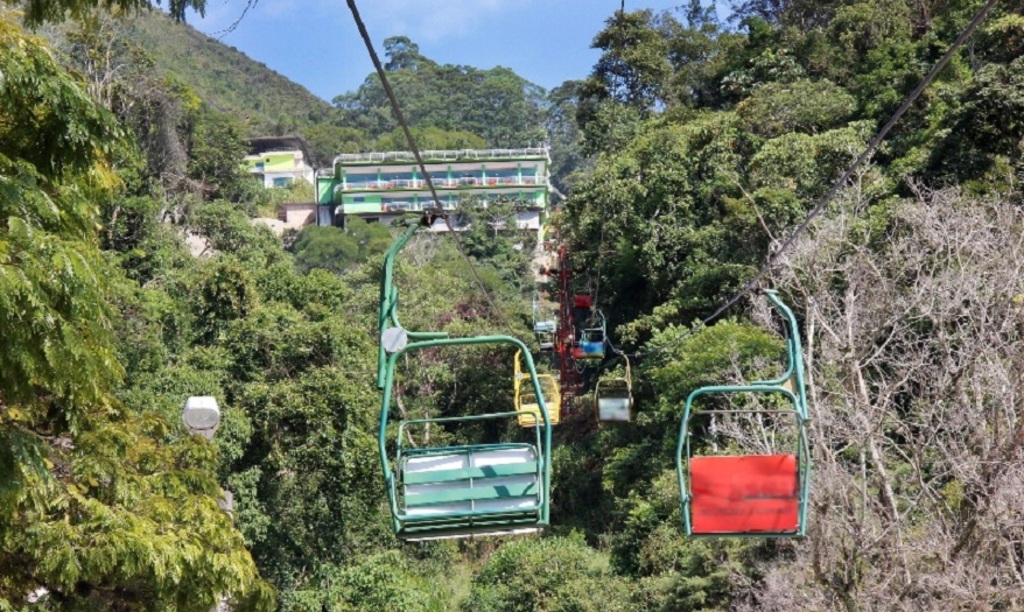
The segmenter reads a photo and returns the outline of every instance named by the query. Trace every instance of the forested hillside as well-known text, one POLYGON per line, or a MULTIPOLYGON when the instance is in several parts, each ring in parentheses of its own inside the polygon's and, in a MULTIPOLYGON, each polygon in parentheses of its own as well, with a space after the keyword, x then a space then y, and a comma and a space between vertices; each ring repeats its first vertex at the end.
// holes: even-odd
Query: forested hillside
MULTIPOLYGON (((381 394, 376 385, 381 262, 394 230, 355 222, 344 229, 312 227, 283 242, 249 218, 269 198, 238 169, 247 127, 193 86, 150 70, 156 60, 129 38, 109 38, 110 15, 69 20, 61 53, 24 30, 16 13, 0 10, 0 363, 0 609, 209 609, 224 597, 239 610, 728 610, 1021 609, 1024 605, 1023 337, 1024 17, 1018 4, 1000 3, 872 157, 803 233, 792 233, 983 4, 979 1, 748 0, 723 24, 696 1, 675 12, 617 11, 593 40, 601 55, 592 72, 547 93, 507 70, 437 65, 402 36, 386 43, 387 72, 423 146, 528 146, 541 137, 551 142, 555 181, 569 197, 557 218, 557 239, 573 253, 574 290, 591 295, 610 321, 607 360, 584 371, 582 391, 555 429, 550 529, 538 536, 400 543, 393 534, 377 439, 381 394), (675 461, 683 404, 696 387, 772 378, 783 368, 784 339, 762 296, 750 292, 714 321, 704 322, 775 254, 775 263, 760 282, 793 306, 802 336, 811 414, 809 433, 813 471, 806 538, 686 538, 675 461), (631 354, 635 410, 630 423, 598 424, 588 392, 602 374, 622 371, 622 353, 631 354), (214 395, 224 409, 221 427, 211 442, 186 434, 178 415, 189 395, 214 395), (185 234, 204 235, 210 247, 197 258, 184 246, 185 234), (219 510, 222 489, 234 493, 234 512, 219 510)), ((529 339, 534 285, 531 236, 496 230, 509 208, 460 209, 470 223, 458 244, 446 234, 414 238, 394 269, 404 327, 463 335, 506 333, 529 339)), ((476 415, 513 408, 511 355, 499 350, 427 351, 402 359, 393 410, 405 418, 476 415)), ((306 128, 321 154, 373 148, 403 148, 374 75, 359 90, 338 96, 329 117, 306 128)), ((768 418, 713 419, 690 438, 695 452, 775 452, 785 438, 768 418)), ((513 424, 434 427, 402 443, 470 443, 486 435, 529 437, 513 424)), ((397 436, 397 417, 385 430, 389 449, 397 436)), ((555 368, 538 350, 542 371, 555 368)))
MULTIPOLYGON (((153 68, 147 79, 160 79, 164 86, 187 91, 197 101, 238 124, 242 136, 301 135, 307 139, 317 164, 326 165, 338 154, 374 150, 402 150, 408 147, 392 119, 378 78, 372 74, 355 92, 340 92, 331 105, 260 63, 182 23, 177 23, 160 10, 144 10, 134 13, 95 16, 44 27, 41 32, 59 49, 75 57, 90 51, 88 65, 81 68, 98 84, 121 81, 117 73, 144 65, 153 68)), ((404 36, 385 40, 388 70, 398 95, 409 102, 407 112, 424 149, 506 147, 542 144, 546 137, 544 126, 546 104, 543 89, 501 66, 484 71, 470 66, 441 65, 421 55, 416 44, 404 36)))
POLYGON ((325 121, 329 115, 330 106, 303 87, 231 47, 215 41, 186 24, 175 23, 162 11, 143 11, 127 24, 126 37, 153 53, 159 70, 189 84, 201 98, 219 111, 242 118, 249 124, 254 135, 285 135, 325 121))
MULTIPOLYGON (((235 49, 213 39, 186 24, 174 22, 164 11, 153 9, 125 15, 118 19, 91 19, 94 32, 105 43, 104 54, 95 54, 95 59, 104 59, 108 65, 96 68, 113 72, 120 63, 127 61, 124 55, 127 51, 136 56, 130 61, 139 61, 142 54, 160 76, 177 81, 192 89, 201 100, 219 112, 232 116, 245 125, 246 136, 286 135, 295 133, 308 126, 326 122, 331 113, 331 106, 304 88, 235 49)), ((62 26, 50 27, 44 30, 59 48, 69 49, 80 44, 81 22, 65 22, 62 26)))

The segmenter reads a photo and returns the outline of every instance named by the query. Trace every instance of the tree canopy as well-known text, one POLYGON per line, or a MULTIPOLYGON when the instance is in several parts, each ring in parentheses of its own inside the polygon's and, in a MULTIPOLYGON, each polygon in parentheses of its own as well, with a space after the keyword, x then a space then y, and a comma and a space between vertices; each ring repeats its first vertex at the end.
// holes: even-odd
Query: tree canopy
MULTIPOLYGON (((377 445, 380 393, 375 386, 380 260, 396 228, 358 221, 277 236, 251 218, 277 201, 240 170, 246 128, 187 82, 153 70, 155 58, 110 14, 71 21, 56 52, 4 14, 0 20, 0 536, 0 609, 208 610, 224 600, 235 609, 418 610, 694 610, 1022 608, 1022 365, 1022 110, 1024 17, 1018 6, 1001 6, 955 58, 871 160, 783 253, 778 250, 976 10, 980 2, 752 1, 738 3, 729 23, 698 1, 665 13, 618 10, 593 38, 599 57, 591 72, 548 93, 507 69, 437 64, 406 36, 387 39, 387 69, 423 148, 521 146, 549 139, 555 182, 565 195, 546 230, 573 253, 572 291, 589 293, 609 319, 609 359, 590 369, 554 436, 552 526, 543 536, 400 544, 392 534, 377 445), (786 345, 761 298, 745 295, 720 319, 702 323, 775 253, 777 262, 765 279, 797 312, 811 397, 814 470, 806 539, 686 539, 675 462, 681 407, 695 387, 775 377, 786 345), (596 423, 590 393, 597 378, 625 368, 620 351, 631 356, 635 418, 614 426, 596 423), (210 442, 188 435, 179 423, 182 402, 190 395, 214 395, 223 409, 221 428, 210 442)), ((451 333, 531 335, 531 297, 552 287, 536 280, 535 236, 513 230, 516 201, 467 201, 452 216, 459 235, 417 234, 394 266, 405 326, 451 333)), ((406 418, 460 416, 514 407, 509 355, 482 349, 422 351, 399 364, 394 411, 406 418)), ((319 160, 355 150, 406 148, 374 75, 305 128, 319 160)), ((773 420, 715 418, 690 439, 698 451, 752 452, 778 442, 773 420)), ((476 440, 480 425, 431 427, 432 440, 460 444, 476 440)), ((56 3, 30 20, 78 14, 86 5, 56 3)), ((539 354, 542 372, 558 365, 539 354)))

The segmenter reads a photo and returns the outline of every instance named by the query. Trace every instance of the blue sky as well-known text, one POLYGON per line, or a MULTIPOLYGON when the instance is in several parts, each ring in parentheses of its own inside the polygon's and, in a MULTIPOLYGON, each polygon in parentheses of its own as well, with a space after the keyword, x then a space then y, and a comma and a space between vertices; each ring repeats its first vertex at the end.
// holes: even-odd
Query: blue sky
MULTIPOLYGON (((422 55, 443 64, 461 64, 486 69, 499 65, 512 68, 519 75, 550 90, 566 80, 586 77, 599 55, 589 45, 620 4, 620 0, 362 0, 356 4, 383 62, 382 40, 403 34, 419 45, 422 55)), ((260 0, 249 10, 233 32, 223 31, 241 17, 246 0, 207 0, 206 16, 190 15, 189 24, 263 63, 328 101, 338 94, 356 90, 373 68, 345 0, 260 0)), ((650 0, 626 3, 627 10, 646 8, 661 11, 683 5, 687 0, 650 0)))

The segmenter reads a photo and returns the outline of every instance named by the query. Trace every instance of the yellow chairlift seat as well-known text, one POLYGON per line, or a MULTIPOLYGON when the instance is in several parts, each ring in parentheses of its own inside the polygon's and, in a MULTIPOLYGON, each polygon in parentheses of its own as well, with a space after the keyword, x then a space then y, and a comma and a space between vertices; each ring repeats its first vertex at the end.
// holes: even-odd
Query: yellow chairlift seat
MULTIPOLYGON (((532 392, 532 385, 527 384, 521 387, 522 391, 517 396, 518 424, 524 427, 534 427, 540 418, 540 406, 536 394, 532 392)), ((544 399, 548 409, 550 423, 554 425, 560 422, 560 391, 557 382, 553 376, 548 374, 539 374, 536 378, 542 391, 544 399)), ((529 376, 527 375, 524 380, 529 384, 529 376)))
MULTIPOLYGON (((530 373, 523 373, 521 365, 521 352, 517 352, 514 361, 514 386, 515 406, 518 413, 518 424, 524 427, 534 427, 537 423, 540 416, 540 404, 534 392, 530 373)), ((538 374, 536 378, 548 410, 550 425, 558 424, 560 419, 560 390, 557 380, 551 374, 538 374)))

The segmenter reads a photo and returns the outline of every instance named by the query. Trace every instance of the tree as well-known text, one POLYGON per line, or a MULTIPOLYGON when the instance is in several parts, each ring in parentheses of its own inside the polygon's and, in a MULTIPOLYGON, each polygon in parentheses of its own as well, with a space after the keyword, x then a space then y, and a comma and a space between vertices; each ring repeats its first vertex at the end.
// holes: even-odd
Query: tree
POLYGON ((587 97, 595 96, 600 100, 612 100, 630 106, 644 113, 653 109, 656 103, 663 100, 662 89, 671 72, 666 41, 658 29, 656 19, 652 11, 646 9, 628 13, 620 11, 606 21, 606 27, 595 38, 591 48, 602 50, 602 54, 592 72, 585 89, 587 97))
POLYGON ((580 81, 566 81, 548 93, 548 108, 545 124, 551 150, 552 161, 550 171, 552 184, 564 194, 571 191, 568 177, 584 163, 581 145, 582 136, 576 121, 576 111, 580 81))
POLYGON ((611 575, 597 553, 585 545, 580 536, 537 539, 525 539, 508 542, 489 557, 481 572, 474 578, 472 592, 462 608, 468 610, 492 611, 505 610, 523 611, 540 609, 556 611, 583 610, 591 611, 636 609, 636 601, 631 599, 628 586, 624 581, 611 575))
POLYGON ((419 47, 407 37, 403 36, 386 38, 383 44, 388 60, 384 67, 387 71, 407 70, 414 72, 420 68, 420 62, 427 61, 419 52, 419 47))
MULTIPOLYGON (((461 130, 450 131, 434 127, 414 127, 410 129, 419 150, 424 150, 482 149, 487 147, 486 141, 475 134, 461 130)), ((379 137, 373 146, 373 150, 380 151, 402 151, 410 148, 404 131, 399 127, 392 131, 379 137)))
POLYGON ((44 604, 56 609, 209 608, 225 595, 264 610, 273 604, 272 590, 260 578, 240 536, 216 503, 220 493, 213 471, 214 455, 210 446, 184 435, 144 405, 127 406, 115 396, 124 374, 112 332, 120 314, 115 308, 126 290, 123 279, 97 249, 98 202, 111 197, 118 184, 108 157, 121 135, 110 115, 84 95, 84 85, 58 66, 41 40, 26 35, 8 19, 0 17, 0 68, 5 84, 0 90, 0 134, 6 146, 0 157, 0 287, 0 340, 4 345, 0 378, 0 607, 20 606, 29 592, 45 593, 44 604))
POLYGON ((971 605, 979 600, 1010 609, 1021 606, 1019 585, 1021 561, 1019 505, 1009 500, 1019 497, 1024 476, 1021 472, 1021 344, 1019 275, 1024 262, 1019 236, 1022 221, 1019 209, 1003 200, 968 198, 954 190, 927 192, 860 221, 846 213, 859 203, 852 198, 799 242, 785 266, 784 278, 806 315, 806 355, 814 415, 815 481, 812 546, 798 551, 796 565, 806 570, 773 569, 767 578, 772 588, 750 596, 764 605, 783 606, 799 595, 806 606, 819 607, 971 605))
POLYGON ((316 124, 303 129, 302 133, 309 145, 312 157, 312 162, 319 168, 326 168, 330 166, 336 155, 344 153, 357 153, 372 150, 371 140, 363 130, 357 128, 325 124, 316 124))
POLYGON ((304 274, 314 269, 322 269, 338 274, 351 270, 356 265, 378 256, 390 245, 391 236, 387 228, 378 224, 369 224, 361 219, 354 217, 346 220, 347 228, 308 226, 301 231, 293 247, 297 269, 304 274))
POLYGON ((990 64, 981 70, 975 80, 963 95, 961 106, 949 117, 945 137, 935 149, 932 156, 932 166, 937 173, 963 180, 978 179, 995 169, 999 173, 991 180, 1017 182, 1024 174, 1024 151, 1020 145, 1024 136, 1024 122, 1019 120, 1024 106, 1024 58, 1018 58, 1007 64, 990 64), (1000 171, 1003 164, 1010 165, 1010 172, 1000 171))
POLYGON ((240 161, 248 151, 248 142, 244 136, 243 126, 237 121, 225 115, 212 112, 198 114, 189 145, 189 176, 195 180, 204 199, 211 200, 218 199, 241 200, 251 187, 253 180, 243 168, 240 161))
MULTIPOLYGON (((26 23, 31 26, 36 26, 46 22, 55 22, 63 20, 68 16, 78 19, 87 15, 98 6, 97 0, 62 0, 55 2, 48 0, 26 0, 23 4, 26 23)), ((189 9, 195 10, 201 16, 205 16, 206 0, 168 0, 168 11, 176 20, 184 21, 186 13, 189 9)), ((113 0, 104 3, 105 7, 134 12, 150 9, 153 3, 149 0, 113 0)), ((156 5, 162 5, 161 0, 157 0, 156 5)))
POLYGON ((769 83, 757 89, 737 106, 737 113, 747 122, 751 131, 761 136, 772 137, 794 132, 815 134, 829 128, 844 125, 856 111, 856 100, 848 92, 826 80, 814 82, 802 79, 789 83, 769 83))
MULTIPOLYGON (((470 66, 440 65, 420 55, 415 44, 403 37, 389 39, 389 52, 396 54, 389 63, 388 79, 397 98, 402 101, 403 113, 411 125, 423 129, 435 128, 447 132, 479 135, 489 147, 521 147, 541 142, 544 138, 543 126, 544 90, 503 67, 481 70, 470 66)), ((393 131, 396 126, 389 103, 377 75, 371 73, 357 91, 336 97, 334 103, 346 117, 346 125, 357 126, 374 138, 379 138, 393 131)))

